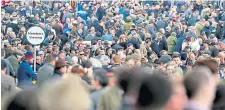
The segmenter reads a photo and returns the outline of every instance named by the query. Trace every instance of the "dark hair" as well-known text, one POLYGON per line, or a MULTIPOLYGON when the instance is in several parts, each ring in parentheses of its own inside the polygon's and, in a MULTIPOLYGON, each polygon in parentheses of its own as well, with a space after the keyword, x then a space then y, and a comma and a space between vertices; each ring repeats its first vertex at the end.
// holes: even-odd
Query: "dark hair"
POLYGON ((152 63, 143 63, 142 62, 141 67, 148 67, 153 68, 154 67, 152 63))
POLYGON ((215 97, 214 102, 212 109, 213 110, 224 110, 225 108, 225 103, 224 105, 225 99, 225 83, 222 83, 218 85, 217 88, 215 97))
POLYGON ((189 66, 193 66, 194 65, 192 61, 187 61, 186 65, 189 66))
POLYGON ((6 105, 6 110, 40 110, 40 106, 38 102, 38 97, 37 93, 33 90, 24 90, 20 92, 15 96, 14 96, 10 102, 6 105))
POLYGON ((98 69, 94 71, 95 75, 94 76, 94 80, 99 81, 100 85, 103 87, 107 86, 108 84, 108 77, 106 73, 107 73, 107 71, 103 69, 98 69))
MULTIPOLYGON (((132 87, 133 88, 138 88, 135 86, 137 86, 136 84, 140 83, 141 80, 138 81, 138 79, 140 75, 137 74, 140 74, 142 72, 140 68, 121 68, 117 70, 116 73, 118 78, 117 83, 118 86, 123 90, 125 94, 131 91, 129 90, 132 90, 132 87)), ((137 93, 137 90, 138 89, 133 89, 134 90, 136 90, 137 93)))
POLYGON ((172 84, 170 80, 166 77, 161 74, 157 71, 154 71, 153 74, 150 74, 146 75, 142 81, 140 88, 139 95, 138 94, 137 104, 139 108, 148 109, 154 108, 155 109, 161 109, 167 102, 172 94, 172 84), (147 97, 149 98, 146 98, 147 97))

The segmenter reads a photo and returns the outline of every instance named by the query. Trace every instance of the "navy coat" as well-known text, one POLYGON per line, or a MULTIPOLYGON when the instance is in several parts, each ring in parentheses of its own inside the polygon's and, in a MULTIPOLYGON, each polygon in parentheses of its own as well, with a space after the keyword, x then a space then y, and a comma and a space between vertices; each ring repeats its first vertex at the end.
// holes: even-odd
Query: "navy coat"
POLYGON ((167 52, 168 48, 167 43, 165 40, 161 40, 158 44, 157 41, 153 41, 151 44, 151 47, 154 52, 159 56, 160 56, 160 51, 162 50, 166 50, 167 52))

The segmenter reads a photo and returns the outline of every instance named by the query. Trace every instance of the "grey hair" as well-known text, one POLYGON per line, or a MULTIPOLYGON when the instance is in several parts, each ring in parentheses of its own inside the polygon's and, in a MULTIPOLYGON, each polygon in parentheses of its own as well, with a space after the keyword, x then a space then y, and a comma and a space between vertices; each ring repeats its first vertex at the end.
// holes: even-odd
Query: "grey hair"
POLYGON ((52 81, 54 82, 47 83, 41 88, 39 96, 40 106, 41 104, 41 110, 90 110, 92 102, 91 101, 90 94, 89 96, 88 92, 82 84, 82 83, 79 77, 75 75, 70 75, 70 76, 64 79, 57 79, 52 81))
POLYGON ((94 58, 93 58, 88 59, 92 62, 93 67, 102 67, 102 65, 100 61, 94 58))

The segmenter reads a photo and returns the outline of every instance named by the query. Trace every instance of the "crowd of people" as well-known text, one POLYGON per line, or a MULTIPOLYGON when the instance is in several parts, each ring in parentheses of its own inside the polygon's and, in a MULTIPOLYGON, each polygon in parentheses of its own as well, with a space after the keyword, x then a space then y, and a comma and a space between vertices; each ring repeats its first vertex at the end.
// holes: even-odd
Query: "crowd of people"
POLYGON ((218 1, 137 1, 77 1, 73 0, 67 1, 7 1, 3 0, 1 7, 1 87, 2 110, 7 110, 112 110, 221 110, 225 110, 225 13, 225 4, 224 0, 218 1), (39 45, 32 45, 28 40, 26 34, 27 30, 33 26, 37 26, 42 28, 45 33, 44 41, 39 45), (36 62, 34 67, 34 57, 36 62))

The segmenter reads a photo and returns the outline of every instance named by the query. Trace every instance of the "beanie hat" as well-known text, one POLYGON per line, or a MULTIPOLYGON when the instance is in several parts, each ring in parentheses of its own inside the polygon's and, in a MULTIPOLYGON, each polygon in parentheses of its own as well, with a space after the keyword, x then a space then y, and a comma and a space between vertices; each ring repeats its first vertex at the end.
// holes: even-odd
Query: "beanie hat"
POLYGON ((32 52, 28 51, 27 51, 24 56, 25 59, 28 60, 33 58, 34 56, 32 52))

